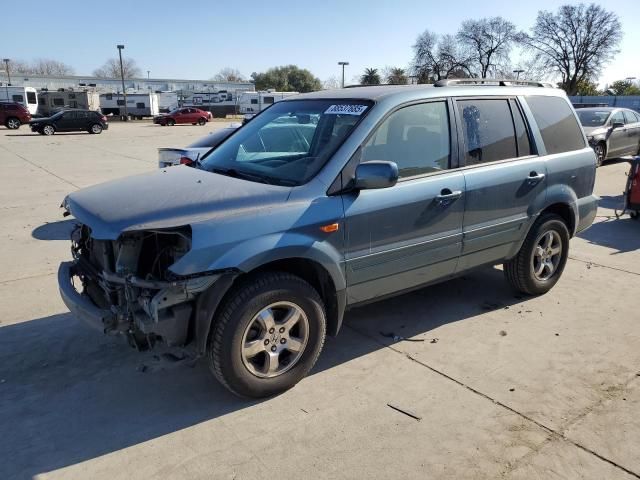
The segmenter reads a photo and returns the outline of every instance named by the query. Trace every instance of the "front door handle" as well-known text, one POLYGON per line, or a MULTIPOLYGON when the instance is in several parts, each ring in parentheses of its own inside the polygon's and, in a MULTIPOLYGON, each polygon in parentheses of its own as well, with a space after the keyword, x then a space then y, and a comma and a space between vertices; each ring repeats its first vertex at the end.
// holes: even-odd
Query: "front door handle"
POLYGON ((463 192, 459 190, 453 191, 447 188, 441 190, 440 194, 435 197, 436 201, 440 204, 446 204, 451 202, 461 197, 463 192))
POLYGON ((541 173, 541 175, 534 171, 532 171, 527 178, 527 182, 530 184, 536 184, 543 180, 545 178, 545 174, 541 173))

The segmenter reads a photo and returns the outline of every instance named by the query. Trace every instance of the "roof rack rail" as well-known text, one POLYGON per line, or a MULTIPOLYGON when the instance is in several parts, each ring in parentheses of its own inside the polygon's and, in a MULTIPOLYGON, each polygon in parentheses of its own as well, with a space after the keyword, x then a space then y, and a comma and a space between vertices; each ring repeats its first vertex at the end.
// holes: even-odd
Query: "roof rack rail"
POLYGON ((444 79, 436 81, 434 85, 436 87, 463 85, 502 86, 532 86, 546 88, 553 88, 552 84, 546 82, 514 79, 504 79, 482 78, 463 78, 459 79, 444 79))

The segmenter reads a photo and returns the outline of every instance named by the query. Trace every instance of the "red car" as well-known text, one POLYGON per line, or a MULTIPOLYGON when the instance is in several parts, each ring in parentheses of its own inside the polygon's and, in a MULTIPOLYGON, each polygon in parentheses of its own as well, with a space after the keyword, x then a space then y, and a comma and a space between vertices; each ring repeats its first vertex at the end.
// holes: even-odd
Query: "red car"
POLYGON ((25 106, 19 103, 11 102, 0 102, 0 124, 4 124, 9 129, 18 129, 21 124, 29 123, 31 119, 31 115, 25 106))
POLYGON ((179 108, 167 114, 165 114, 154 117, 154 122, 155 124, 172 126, 176 124, 180 124, 205 125, 211 117, 211 113, 207 111, 202 110, 192 107, 187 107, 183 108, 179 108))

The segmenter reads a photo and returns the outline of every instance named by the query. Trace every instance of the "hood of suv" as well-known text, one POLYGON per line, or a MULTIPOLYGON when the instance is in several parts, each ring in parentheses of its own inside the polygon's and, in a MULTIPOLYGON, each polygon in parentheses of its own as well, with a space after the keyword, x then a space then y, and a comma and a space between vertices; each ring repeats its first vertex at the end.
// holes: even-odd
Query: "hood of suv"
POLYGON ((265 184, 229 177, 183 166, 177 166, 150 173, 123 178, 73 192, 65 198, 63 205, 77 220, 91 228, 93 237, 97 239, 116 239, 122 232, 136 230, 168 228, 187 225, 223 216, 239 214, 243 211, 267 208, 274 204, 286 201, 291 188, 265 184))

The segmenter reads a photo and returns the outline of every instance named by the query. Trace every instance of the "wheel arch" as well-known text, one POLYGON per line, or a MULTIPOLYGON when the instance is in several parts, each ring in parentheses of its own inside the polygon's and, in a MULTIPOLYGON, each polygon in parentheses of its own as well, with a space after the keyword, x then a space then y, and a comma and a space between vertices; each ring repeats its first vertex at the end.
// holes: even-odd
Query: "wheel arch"
POLYGON ((336 289, 336 285, 329 271, 318 261, 303 257, 290 257, 288 258, 281 258, 261 264, 250 270, 224 275, 208 290, 202 293, 197 299, 194 319, 195 323, 193 331, 195 336, 194 340, 199 354, 205 353, 211 331, 221 307, 238 286, 259 274, 267 272, 285 272, 300 277, 312 286, 324 301, 327 325, 327 334, 335 336, 339 332, 346 307, 346 291, 336 289))

